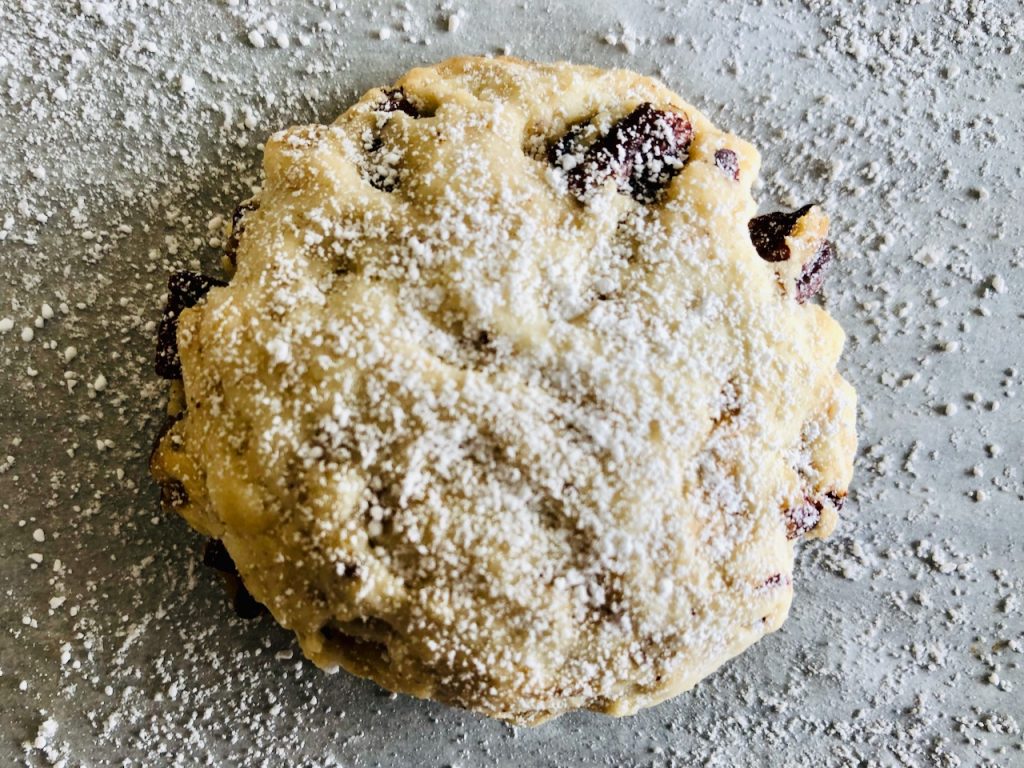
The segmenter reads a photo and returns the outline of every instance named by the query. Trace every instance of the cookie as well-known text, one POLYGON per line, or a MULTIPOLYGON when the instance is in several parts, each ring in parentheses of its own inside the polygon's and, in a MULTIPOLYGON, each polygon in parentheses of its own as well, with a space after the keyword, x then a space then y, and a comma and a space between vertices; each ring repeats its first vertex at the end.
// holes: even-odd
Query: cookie
POLYGON ((409 72, 392 87, 372 90, 333 123, 281 130, 265 143, 265 186, 237 212, 228 246, 229 282, 175 275, 161 334, 161 373, 172 381, 171 418, 151 458, 166 504, 216 543, 207 559, 231 577, 250 614, 256 602, 296 635, 306 656, 327 671, 342 668, 399 692, 438 700, 515 723, 534 723, 581 708, 623 716, 683 692, 783 622, 791 605, 795 540, 829 533, 850 483, 855 445, 855 393, 835 370, 845 338, 838 324, 814 300, 833 255, 826 214, 817 206, 759 216, 751 192, 761 161, 752 145, 720 129, 660 83, 634 73, 512 59, 461 58, 409 72))

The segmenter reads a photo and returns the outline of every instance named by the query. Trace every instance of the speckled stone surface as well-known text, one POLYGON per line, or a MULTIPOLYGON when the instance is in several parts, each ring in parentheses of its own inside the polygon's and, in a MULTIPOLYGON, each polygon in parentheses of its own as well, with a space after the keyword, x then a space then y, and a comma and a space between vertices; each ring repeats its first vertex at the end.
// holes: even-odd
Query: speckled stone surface
POLYGON ((1017 2, 739 4, 612 3, 247 3, 81 3, 66 11, 35 1, 0 6, 0 678, 0 764, 40 765, 574 766, 1024 766, 1022 535, 1024 205, 1024 22, 1017 2), (199 564, 201 544, 180 520, 162 514, 145 466, 165 389, 151 372, 153 340, 166 273, 177 267, 217 270, 219 225, 257 180, 261 140, 285 124, 331 119, 369 86, 389 82, 410 67, 460 53, 507 51, 519 56, 625 67, 660 77, 718 124, 756 143, 764 158, 759 196, 766 210, 820 200, 830 212, 839 256, 822 297, 849 334, 842 370, 861 395, 861 450, 849 504, 833 538, 801 546, 794 609, 783 628, 682 697, 626 720, 572 714, 537 729, 515 729, 437 705, 389 695, 365 680, 322 674, 302 660, 290 636, 265 619, 247 623, 231 615, 217 576, 199 564))

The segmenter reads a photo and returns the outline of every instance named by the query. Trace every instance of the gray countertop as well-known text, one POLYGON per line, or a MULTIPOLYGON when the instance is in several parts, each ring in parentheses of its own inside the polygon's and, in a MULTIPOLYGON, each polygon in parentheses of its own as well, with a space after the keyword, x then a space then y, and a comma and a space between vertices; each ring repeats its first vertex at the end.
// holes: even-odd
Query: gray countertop
POLYGON ((0 764, 36 765, 605 766, 1024 766, 1023 606, 1024 307, 1024 16, 1016 0, 800 3, 523 2, 92 2, 64 3, 0 2, 0 513, 0 764), (501 52, 626 68, 659 76, 716 122, 759 145, 764 159, 760 197, 766 207, 821 200, 830 212, 840 257, 823 299, 850 334, 842 370, 859 390, 861 446, 851 499, 833 538, 801 547, 794 605, 788 624, 687 694, 627 720, 577 713, 536 729, 515 729, 437 705, 389 695, 370 683, 344 675, 326 676, 302 660, 290 636, 266 620, 246 622, 231 616, 216 576, 199 565, 200 540, 181 521, 160 512, 145 462, 160 419, 164 385, 151 374, 153 335, 166 273, 187 266, 216 269, 216 224, 257 181, 261 140, 287 123, 330 120, 364 89, 451 54, 501 52))

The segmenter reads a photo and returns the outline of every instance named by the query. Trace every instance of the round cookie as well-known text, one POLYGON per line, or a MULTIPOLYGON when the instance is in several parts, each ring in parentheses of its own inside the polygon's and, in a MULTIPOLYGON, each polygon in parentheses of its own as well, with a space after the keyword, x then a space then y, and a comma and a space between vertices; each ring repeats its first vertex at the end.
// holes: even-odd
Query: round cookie
POLYGON ((325 670, 341 667, 396 691, 439 700, 517 723, 535 723, 580 707, 623 716, 684 691, 784 621, 791 601, 795 538, 828 534, 852 478, 855 393, 835 370, 845 337, 836 322, 810 299, 831 257, 826 215, 816 207, 758 217, 750 190, 761 163, 754 147, 716 127, 662 84, 633 73, 511 59, 460 58, 410 72, 390 88, 371 90, 332 125, 295 127, 276 134, 265 144, 266 185, 237 212, 228 246, 230 283, 185 272, 172 277, 157 367, 172 383, 171 416, 151 459, 166 504, 219 545, 207 561, 241 576, 240 594, 295 632, 306 655, 325 670))

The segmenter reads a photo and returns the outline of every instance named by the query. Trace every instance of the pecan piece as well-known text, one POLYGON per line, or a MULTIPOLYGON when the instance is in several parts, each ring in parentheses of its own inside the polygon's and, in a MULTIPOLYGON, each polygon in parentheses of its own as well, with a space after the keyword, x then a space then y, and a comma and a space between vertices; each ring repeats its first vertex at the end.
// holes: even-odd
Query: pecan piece
POLYGON ((225 287, 227 283, 217 279, 189 271, 180 271, 172 274, 168 281, 168 297, 157 333, 157 346, 155 364, 156 373, 164 379, 181 379, 181 369, 176 336, 179 316, 184 309, 194 307, 214 287, 225 287))

